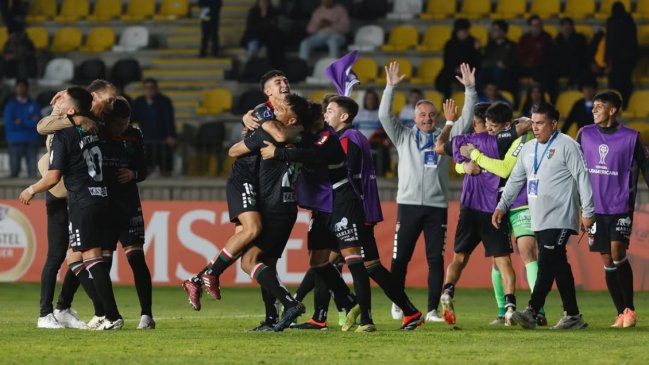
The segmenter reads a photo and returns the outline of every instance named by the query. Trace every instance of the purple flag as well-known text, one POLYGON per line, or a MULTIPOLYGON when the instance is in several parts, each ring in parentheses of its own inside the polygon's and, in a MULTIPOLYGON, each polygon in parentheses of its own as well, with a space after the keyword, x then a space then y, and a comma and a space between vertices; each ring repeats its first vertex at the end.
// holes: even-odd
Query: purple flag
POLYGON ((355 50, 350 52, 331 64, 325 71, 327 76, 333 83, 336 88, 339 95, 347 96, 350 97, 352 92, 352 88, 359 80, 356 74, 352 71, 352 67, 358 58, 358 51, 355 50))

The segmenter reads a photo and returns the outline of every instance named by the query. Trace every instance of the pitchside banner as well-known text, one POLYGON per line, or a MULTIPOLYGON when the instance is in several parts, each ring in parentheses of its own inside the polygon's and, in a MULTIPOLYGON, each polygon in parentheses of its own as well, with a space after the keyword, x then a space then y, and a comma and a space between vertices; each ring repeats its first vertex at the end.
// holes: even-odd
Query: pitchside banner
MULTIPOLYGON (((143 206, 146 225, 146 255, 154 283, 160 285, 179 285, 182 281, 201 269, 218 251, 233 232, 234 226, 229 222, 226 202, 167 201, 144 201, 143 206)), ((44 201, 40 200, 23 207, 18 201, 0 201, 0 282, 38 282, 47 251, 46 218, 44 201)), ((301 210, 285 252, 278 264, 278 271, 285 284, 299 284, 308 267, 306 241, 309 213, 301 210)), ((569 245, 569 257, 578 287, 593 290, 605 290, 603 266, 598 254, 588 252, 587 236, 578 243, 579 236, 574 236, 569 245)), ((630 254, 630 259, 634 268, 635 289, 649 291, 649 213, 636 212, 630 254)), ((483 248, 479 247, 474 253, 459 283, 459 287, 491 287, 491 259, 485 258, 483 248)), ((375 232, 384 266, 389 267, 392 253, 396 215, 396 202, 387 202, 382 204, 385 221, 377 226, 375 232)), ((427 266, 423 238, 420 238, 408 271, 407 286, 425 287, 427 282, 427 266)), ((132 284, 132 274, 121 247, 115 255, 112 274, 115 284, 132 284)), ((445 257, 445 265, 449 263, 452 256, 453 241, 459 213, 459 203, 451 202, 449 209, 449 220, 445 257)), ((251 278, 241 271, 237 264, 236 270, 230 269, 221 277, 221 285, 247 285, 252 283, 251 278)), ((513 261, 517 276, 517 286, 527 288, 524 266, 518 255, 514 255, 513 261)), ((65 271, 61 269, 60 278, 65 271)), ((352 278, 346 274, 347 281, 352 278)))

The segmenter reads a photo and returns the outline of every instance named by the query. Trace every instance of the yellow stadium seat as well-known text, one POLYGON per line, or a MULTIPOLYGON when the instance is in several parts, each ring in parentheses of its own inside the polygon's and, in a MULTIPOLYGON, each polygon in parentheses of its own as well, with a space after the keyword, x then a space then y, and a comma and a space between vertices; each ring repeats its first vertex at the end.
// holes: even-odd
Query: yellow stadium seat
POLYGON ((638 44, 641 46, 649 46, 649 25, 644 24, 646 25, 641 25, 637 27, 637 32, 638 44))
POLYGON ((442 58, 427 58, 422 61, 419 66, 417 70, 417 74, 411 79, 411 83, 418 84, 433 85, 436 78, 443 66, 443 62, 442 58))
POLYGON ((85 45, 81 47, 80 51, 85 52, 95 53, 102 52, 109 50, 114 46, 115 42, 115 35, 112 28, 106 27, 98 27, 91 29, 87 36, 85 45))
POLYGON ((442 19, 451 17, 455 14, 456 10, 456 0, 428 0, 427 4, 426 9, 420 16, 421 20, 442 19))
POLYGON ((398 26, 391 29, 389 36, 388 43, 382 47, 383 51, 391 52, 395 52, 405 51, 411 48, 415 48, 418 43, 418 35, 417 28, 413 26, 406 25, 402 26, 398 26))
POLYGON ((592 27, 590 25, 580 24, 579 25, 575 25, 575 29, 577 33, 580 33, 585 36, 588 43, 591 41, 594 35, 594 31, 592 27))
POLYGON ((470 35, 471 35, 479 41, 481 46, 482 47, 486 46, 488 39, 488 31, 486 27, 481 25, 472 25, 470 29, 469 30, 470 35))
MULTIPOLYGON (((455 91, 451 96, 451 97, 455 102, 457 107, 458 113, 458 115, 461 114, 462 109, 464 105, 465 93, 464 91, 455 91)), ((439 108, 440 113, 443 113, 442 109, 442 105, 441 104, 437 106, 439 108)))
POLYGON ((626 110, 623 111, 622 116, 625 118, 645 118, 649 117, 649 103, 646 101, 649 100, 649 90, 637 90, 632 93, 626 110))
POLYGON ((358 77, 361 84, 364 85, 376 81, 378 74, 378 66, 375 60, 371 58, 360 57, 352 67, 352 69, 358 77))
POLYGON ((395 91, 393 95, 392 109, 395 113, 399 113, 407 103, 407 98, 405 93, 400 91, 395 91))
POLYGON ((75 22, 88 17, 90 8, 89 0, 63 0, 59 14, 54 19, 55 21, 62 22, 75 22))
POLYGON ((567 16, 577 20, 583 19, 588 17, 594 15, 595 11, 595 0, 567 0, 565 6, 565 10, 562 16, 567 16))
POLYGON ((649 19, 649 0, 637 0, 636 3, 636 8, 634 12, 632 12, 632 14, 635 18, 640 19, 649 19))
POLYGON ((174 20, 180 18, 187 17, 189 10, 189 5, 188 0, 163 0, 161 4, 160 9, 158 14, 154 16, 154 19, 159 20, 174 20))
POLYGON ((557 26, 553 25, 544 25, 543 27, 546 32, 550 34, 550 35, 553 39, 556 38, 557 34, 558 34, 558 30, 557 26))
POLYGON ((513 105, 514 103, 514 97, 512 93, 508 91, 504 90, 499 90, 500 94, 508 101, 513 105))
POLYGON ((155 12, 155 0, 128 0, 127 6, 126 13, 119 18, 124 21, 139 21, 153 17, 155 12))
POLYGON ((632 121, 625 123, 626 126, 639 132, 640 134, 640 138, 644 145, 648 140, 649 142, 649 124, 647 121, 641 120, 634 120, 636 121, 632 121))
POLYGON ((56 16, 57 6, 56 1, 50 0, 33 0, 30 5, 28 11, 26 19, 28 23, 41 22, 52 19, 56 16))
POLYGON ((497 3, 496 10, 491 16, 492 19, 503 19, 507 20, 515 18, 524 15, 526 11, 527 0, 498 0, 497 3))
POLYGON ((82 40, 82 35, 80 29, 75 27, 65 27, 60 29, 55 33, 51 48, 52 52, 59 53, 69 52, 77 50, 81 46, 82 40))
POLYGON ((113 19, 117 18, 121 15, 122 11, 122 2, 113 0, 96 0, 92 14, 88 18, 89 21, 102 22, 109 21, 113 19))
POLYGON ((442 108, 443 95, 439 92, 435 90, 431 90, 429 91, 425 91, 424 94, 424 98, 431 101, 435 106, 438 110, 442 108))
POLYGON ((560 13, 560 0, 532 0, 529 15, 535 14, 539 16, 543 19, 545 19, 556 16, 560 13))
POLYGON ((309 100, 314 101, 312 102, 320 103, 324 101, 325 96, 330 95, 332 94, 337 95, 336 91, 334 90, 327 90, 321 89, 323 90, 316 90, 310 93, 309 96, 309 100))
POLYGON ((220 114, 224 112, 230 111, 232 108, 232 96, 231 92, 227 89, 213 89, 205 92, 201 105, 196 108, 196 113, 199 115, 209 115, 220 114))
POLYGON ((576 123, 573 123, 568 129, 566 133, 564 133, 574 139, 576 139, 576 136, 578 131, 577 127, 578 128, 576 123))
POLYGON ((25 30, 37 50, 46 49, 49 45, 49 33, 45 27, 30 27, 25 30))
POLYGON ((520 26, 514 25, 510 25, 508 29, 507 36, 507 38, 516 43, 518 42, 523 33, 523 28, 520 26))
POLYGON ((561 119, 563 119, 567 116, 575 102, 583 97, 582 92, 573 90, 569 90, 563 92, 558 96, 555 107, 559 111, 561 119))
POLYGON ((1 29, 0 27, 0 49, 3 49, 6 42, 7 42, 8 38, 8 31, 6 27, 2 27, 1 29))
POLYGON ((444 25, 432 25, 427 28, 423 36, 421 44, 416 47, 417 51, 424 52, 438 52, 442 51, 444 47, 446 42, 451 38, 452 30, 450 26, 444 25))
POLYGON ((460 18, 476 19, 487 16, 491 13, 491 0, 464 0, 461 7, 460 12, 456 17, 460 18))
POLYGON ((604 20, 608 18, 611 14, 611 10, 612 6, 615 2, 620 1, 628 12, 631 13, 631 0, 601 0, 599 11, 595 15, 596 19, 600 20, 604 20))
MULTIPOLYGON (((390 61, 396 61, 399 65, 399 74, 405 75, 404 82, 409 81, 412 77, 412 71, 413 67, 409 59, 405 58, 397 58, 390 61)), ((380 75, 376 81, 377 84, 384 85, 386 84, 386 77, 385 68, 381 68, 380 75)))

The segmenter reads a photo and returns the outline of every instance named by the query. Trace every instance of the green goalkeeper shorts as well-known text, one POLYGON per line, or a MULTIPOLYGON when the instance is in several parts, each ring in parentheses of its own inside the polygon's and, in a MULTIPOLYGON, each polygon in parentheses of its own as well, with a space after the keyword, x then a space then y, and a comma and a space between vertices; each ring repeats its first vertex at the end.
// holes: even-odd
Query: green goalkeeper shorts
POLYGON ((534 233, 531 228, 531 218, 529 209, 527 207, 520 209, 514 210, 509 212, 509 218, 511 230, 515 238, 518 238, 524 236, 534 236, 534 233))

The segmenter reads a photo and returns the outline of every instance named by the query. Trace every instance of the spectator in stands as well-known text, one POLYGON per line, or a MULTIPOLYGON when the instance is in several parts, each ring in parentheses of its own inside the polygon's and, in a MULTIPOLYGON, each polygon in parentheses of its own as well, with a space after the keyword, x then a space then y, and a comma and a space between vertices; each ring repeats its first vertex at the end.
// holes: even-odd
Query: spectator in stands
POLYGON ((546 97, 546 94, 541 84, 537 83, 533 83, 533 84, 529 86, 527 90, 525 99, 521 109, 522 113, 522 116, 526 117, 531 118, 531 110, 534 105, 544 104, 548 104, 549 102, 546 97))
POLYGON ((408 102, 401 110, 399 114, 399 119, 405 124, 410 127, 414 126, 414 112, 416 103, 420 100, 424 99, 424 95, 421 89, 414 88, 410 90, 408 98, 408 102))
POLYGON ((503 96, 499 89, 497 82, 493 80, 487 80, 484 85, 482 93, 478 98, 478 102, 493 103, 497 101, 503 102, 512 107, 512 102, 503 96))
POLYGON ((560 28, 555 40, 555 49, 554 51, 557 56, 552 58, 554 62, 554 69, 558 77, 568 77, 568 86, 579 85, 580 81, 590 75, 590 53, 586 38, 584 35, 576 32, 573 19, 565 17, 560 20, 560 28))
POLYGON ((562 133, 567 133, 572 124, 576 124, 576 131, 587 125, 594 123, 594 118, 592 113, 594 98, 597 93, 597 81, 592 77, 582 82, 581 89, 583 93, 584 97, 576 101, 573 105, 561 129, 562 133))
POLYGON ((18 27, 11 32, 4 46, 3 53, 5 64, 5 76, 11 78, 35 78, 37 73, 36 54, 35 46, 25 31, 23 27, 18 27))
POLYGON ((148 78, 143 81, 143 95, 138 97, 134 100, 132 109, 133 121, 138 123, 144 136, 145 148, 148 166, 152 168, 159 165, 162 176, 170 176, 173 166, 173 149, 176 144, 176 134, 173 105, 171 99, 159 92, 157 81, 151 78, 148 78))
POLYGON ((506 37, 509 26, 507 22, 503 20, 496 20, 491 25, 488 42, 483 52, 481 73, 479 73, 479 80, 478 89, 482 89, 486 80, 494 80, 500 89, 505 90, 515 94, 517 86, 516 73, 517 56, 516 49, 516 44, 506 37))
POLYGON ((14 178, 19 176, 22 159, 25 158, 27 167, 28 176, 31 178, 37 178, 37 159, 40 143, 40 137, 36 129, 36 125, 40 119, 40 105, 29 96, 29 87, 27 79, 17 79, 15 86, 15 96, 9 100, 3 110, 3 114, 10 164, 10 176, 14 178))
POLYGON ((350 21, 347 10, 344 6, 337 4, 336 0, 322 0, 321 6, 316 9, 311 17, 307 27, 308 36, 300 43, 299 50, 299 57, 307 62, 312 49, 323 45, 327 45, 329 50, 329 57, 338 58, 340 47, 344 45, 346 41, 346 36, 350 29, 350 21))
POLYGON ((207 55, 208 43, 211 43, 211 55, 214 57, 218 57, 219 53, 219 29, 220 11, 222 4, 222 0, 199 0, 201 27, 201 34, 200 57, 206 57, 207 55))
POLYGON ((528 18, 527 23, 529 28, 527 32, 521 36, 518 44, 517 51, 518 60, 520 67, 520 76, 531 77, 537 82, 540 82, 553 98, 556 90, 555 79, 551 70, 551 54, 553 46, 552 36, 543 29, 543 23, 541 19, 538 15, 533 15, 528 18))
POLYGON ((606 27, 605 59, 608 69, 608 86, 612 89, 618 90, 622 96, 624 107, 628 106, 628 101, 632 91, 631 75, 638 58, 638 52, 637 29, 635 22, 631 14, 626 11, 623 4, 617 0, 612 6, 611 15, 607 20, 606 27))
POLYGON ((368 140, 372 149, 376 151, 375 166, 378 174, 383 175, 389 165, 389 150, 391 143, 381 125, 378 114, 379 104, 379 97, 377 93, 374 89, 368 89, 365 93, 362 105, 353 121, 353 126, 359 130, 368 140))
POLYGON ((279 11, 271 4, 270 0, 257 0, 256 3, 248 12, 245 32, 241 41, 241 46, 247 48, 247 57, 250 58, 256 56, 260 49, 265 45, 268 57, 272 67, 276 69, 283 69, 285 61, 285 46, 283 33, 278 27, 279 11))
POLYGON ((444 61, 444 65, 437 77, 435 83, 437 90, 441 92, 445 98, 450 98, 452 84, 455 80, 456 75, 460 75, 460 64, 465 63, 473 65, 481 65, 480 42, 468 33, 471 25, 468 19, 460 18, 455 20, 454 27, 451 38, 445 44, 443 57, 444 61))

